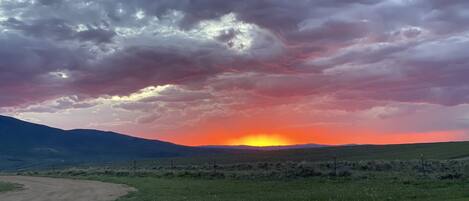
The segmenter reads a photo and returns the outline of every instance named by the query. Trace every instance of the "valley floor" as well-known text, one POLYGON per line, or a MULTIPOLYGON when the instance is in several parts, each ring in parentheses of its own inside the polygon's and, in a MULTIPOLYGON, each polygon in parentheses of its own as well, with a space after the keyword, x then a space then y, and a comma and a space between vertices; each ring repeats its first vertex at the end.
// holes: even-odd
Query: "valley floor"
POLYGON ((138 189, 117 201, 408 201, 446 201, 469 200, 469 161, 459 160, 421 160, 381 160, 359 161, 328 161, 322 162, 306 161, 296 162, 292 161, 227 164, 183 165, 160 166, 156 161, 139 162, 138 166, 134 161, 131 166, 109 165, 94 167, 72 167, 67 169, 46 171, 22 172, 17 174, 37 176, 57 177, 100 181, 109 183, 124 184, 138 189))
POLYGON ((117 200, 121 201, 242 201, 348 201, 352 200, 365 201, 387 200, 392 201, 416 200, 423 201, 469 200, 469 182, 461 181, 440 181, 429 179, 406 179, 392 178, 384 176, 370 179, 334 178, 318 178, 283 180, 278 180, 214 179, 180 178, 170 178, 115 176, 92 176, 87 178, 101 181, 126 184, 137 188, 139 190, 117 200))

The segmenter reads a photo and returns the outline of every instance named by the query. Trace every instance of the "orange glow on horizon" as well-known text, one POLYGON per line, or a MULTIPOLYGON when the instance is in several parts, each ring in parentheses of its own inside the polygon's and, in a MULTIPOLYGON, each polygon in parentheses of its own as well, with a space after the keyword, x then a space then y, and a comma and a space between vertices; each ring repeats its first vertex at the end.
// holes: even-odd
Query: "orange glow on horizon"
POLYGON ((232 140, 227 143, 229 145, 240 145, 255 146, 259 147, 272 146, 280 146, 291 145, 291 142, 287 139, 278 135, 273 135, 261 134, 259 135, 250 135, 246 136, 236 139, 232 140))
POLYGON ((456 131, 443 131, 415 133, 389 133, 385 134, 373 133, 368 133, 338 134, 329 136, 325 135, 316 135, 314 139, 317 139, 316 143, 321 144, 332 145, 355 144, 373 144, 377 145, 396 144, 428 143, 436 142, 459 141, 464 140, 465 136, 464 131, 454 130, 456 131))
POLYGON ((326 130, 317 130, 310 133, 303 133, 292 131, 278 132, 274 134, 256 134, 238 135, 234 133, 198 133, 189 138, 174 138, 165 140, 176 143, 190 146, 211 145, 233 145, 264 146, 279 146, 301 144, 314 144, 333 145, 356 144, 378 144, 382 145, 387 144, 429 143, 434 142, 457 141, 461 141, 466 139, 465 131, 459 130, 428 132, 404 133, 386 133, 359 131, 351 131, 347 132, 343 131, 329 132, 326 130))

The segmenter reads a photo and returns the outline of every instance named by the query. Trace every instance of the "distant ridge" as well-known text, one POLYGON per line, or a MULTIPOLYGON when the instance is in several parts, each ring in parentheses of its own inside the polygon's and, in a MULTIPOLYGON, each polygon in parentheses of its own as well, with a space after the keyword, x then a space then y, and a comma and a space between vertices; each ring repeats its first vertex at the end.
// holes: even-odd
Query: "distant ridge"
POLYGON ((238 145, 232 145, 234 146, 226 145, 214 145, 198 146, 202 148, 225 149, 248 150, 264 150, 269 151, 274 150, 278 150, 299 149, 305 149, 316 148, 331 147, 332 145, 312 144, 297 144, 299 145, 294 145, 274 146, 258 146, 238 145))
POLYGON ((208 152, 217 152, 214 150, 209 150, 200 148, 183 146, 156 140, 151 140, 129 136, 113 132, 86 129, 64 130, 27 122, 10 117, 0 115, 0 171, 3 169, 18 169, 30 167, 40 167, 58 163, 62 164, 75 163, 79 162, 133 160, 166 157, 189 156, 208 152))

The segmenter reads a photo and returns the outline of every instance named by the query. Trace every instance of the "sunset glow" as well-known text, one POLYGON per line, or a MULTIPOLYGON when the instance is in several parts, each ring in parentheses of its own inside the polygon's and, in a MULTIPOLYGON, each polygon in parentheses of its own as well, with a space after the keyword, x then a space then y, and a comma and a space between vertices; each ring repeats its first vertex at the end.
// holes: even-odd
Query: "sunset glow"
POLYGON ((291 143, 287 140, 284 138, 277 135, 259 134, 261 135, 250 135, 243 137, 228 142, 227 144, 232 145, 241 145, 256 146, 260 147, 269 146, 277 146, 290 145, 291 143))

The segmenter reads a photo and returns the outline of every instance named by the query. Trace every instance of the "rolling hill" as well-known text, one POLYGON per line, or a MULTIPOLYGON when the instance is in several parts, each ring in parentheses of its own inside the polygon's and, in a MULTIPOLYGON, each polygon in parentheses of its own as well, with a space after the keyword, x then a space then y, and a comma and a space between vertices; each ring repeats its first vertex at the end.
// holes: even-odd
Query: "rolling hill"
POLYGON ((82 162, 127 160, 142 159, 165 157, 173 157, 193 155, 204 153, 209 151, 201 148, 188 147, 156 140, 150 140, 123 135, 118 133, 93 130, 78 129, 76 130, 63 130, 42 125, 35 124, 4 116, 0 116, 0 169, 15 169, 33 167, 39 167, 57 163, 64 164, 82 162))
POLYGON ((201 155, 190 157, 181 157, 159 160, 158 163, 167 166, 171 161, 181 165, 196 164, 209 164, 215 161, 219 164, 259 163, 266 162, 305 161, 312 161, 316 162, 327 161, 331 161, 335 159, 342 161, 353 161, 392 160, 419 160, 423 157, 426 160, 469 160, 469 142, 465 141, 459 142, 444 142, 430 143, 408 144, 376 145, 360 145, 332 146, 312 148, 299 148, 275 150, 239 150, 239 152, 233 153, 228 152, 208 155, 201 155))

